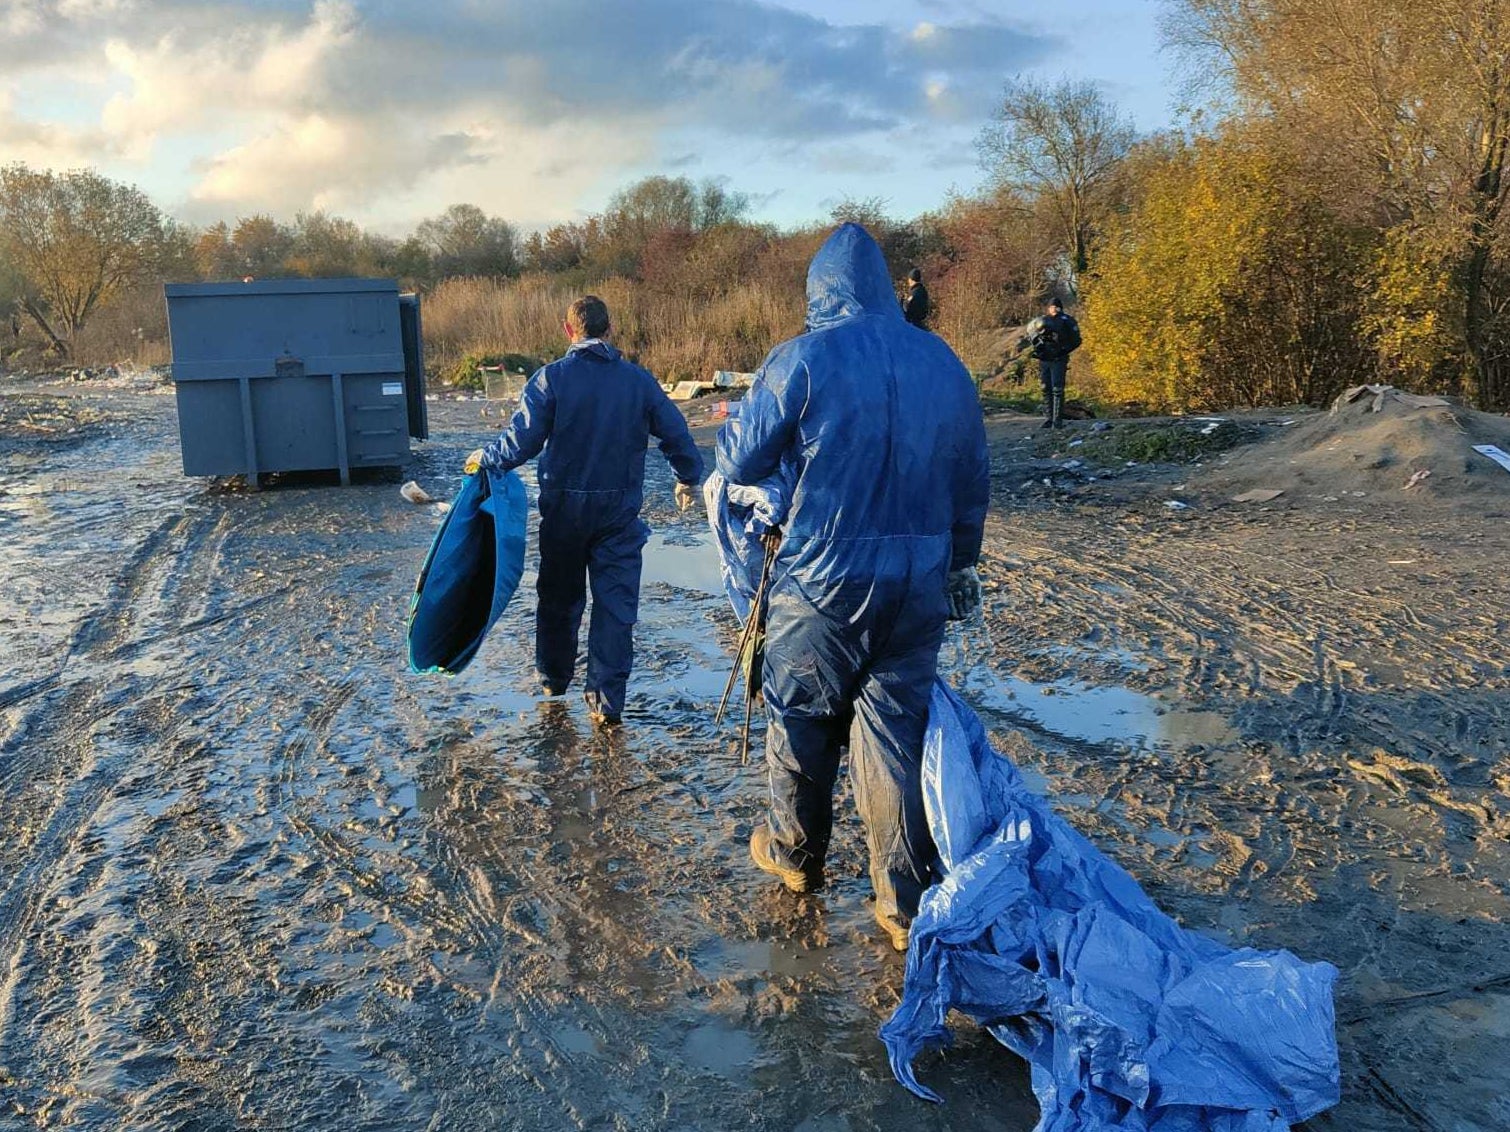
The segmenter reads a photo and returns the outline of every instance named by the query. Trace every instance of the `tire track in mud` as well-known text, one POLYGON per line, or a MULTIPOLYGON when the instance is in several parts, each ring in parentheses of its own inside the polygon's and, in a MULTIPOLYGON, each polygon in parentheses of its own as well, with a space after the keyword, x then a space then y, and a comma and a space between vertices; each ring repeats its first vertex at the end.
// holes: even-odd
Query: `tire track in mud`
POLYGON ((179 610, 163 596, 171 591, 172 570, 195 571, 207 533, 224 522, 203 514, 194 520, 181 515, 165 518, 146 533, 112 581, 102 604, 83 618, 71 636, 60 671, 9 694, 4 708, 47 694, 21 718, 0 746, 0 805, 4 810, 0 855, 12 880, 0 891, 0 1051, 4 1046, 19 989, 20 961, 34 923, 54 893, 57 870, 88 833, 103 803, 114 793, 136 760, 168 745, 185 722, 168 704, 175 687, 163 694, 160 681, 111 674, 112 661, 132 654, 131 641, 145 622, 170 620, 179 610), (104 669, 65 683, 70 665, 101 665, 104 669), (28 839, 17 826, 22 824, 35 834, 28 839), (168 554, 174 539, 180 540, 176 554, 168 554), (37 813, 37 803, 51 809, 37 813))
POLYGON ((56 876, 63 861, 80 846, 105 801, 114 794, 135 760, 148 749, 169 749, 185 721, 176 709, 182 704, 162 695, 136 701, 123 711, 124 722, 114 723, 115 714, 101 719, 98 726, 74 741, 88 748, 88 769, 64 788, 56 806, 20 868, 0 894, 0 1058, 5 1058, 27 937, 44 906, 54 897, 56 876), (105 730, 108 722, 110 752, 99 758, 95 733, 105 730))
MULTIPOLYGON (((338 832, 320 819, 338 813, 329 794, 307 795, 299 790, 310 755, 326 749, 341 715, 364 707, 355 675, 327 689, 281 754, 270 802, 332 878, 338 878, 385 917, 394 916, 427 939, 424 945, 490 972, 485 984, 456 983, 475 1002, 476 1019, 467 1029, 439 1028, 425 1038, 426 1056, 434 1057, 445 1044, 502 1040, 509 1053, 508 1075, 520 1078, 542 1108, 580 1124, 568 1101, 601 1092, 598 1068, 563 1046, 558 1034, 565 1031, 599 1049, 611 1043, 622 1049, 631 1041, 631 1032, 611 1026, 602 1012, 581 998, 565 1002, 547 993, 561 984, 553 974, 561 962, 565 935, 563 924, 571 916, 590 917, 584 906, 530 868, 520 871, 506 864, 524 831, 510 823, 507 841, 493 838, 490 824, 469 827, 465 836, 485 840, 463 852, 455 840, 462 830, 441 825, 426 834, 431 857, 421 862, 402 852, 377 854, 356 842, 361 834, 338 832)), ((608 932, 610 951, 632 944, 627 935, 608 932)), ((451 1062, 464 1064, 480 1055, 453 1047, 451 1062)), ((453 790, 479 789, 487 780, 460 778, 453 790)))

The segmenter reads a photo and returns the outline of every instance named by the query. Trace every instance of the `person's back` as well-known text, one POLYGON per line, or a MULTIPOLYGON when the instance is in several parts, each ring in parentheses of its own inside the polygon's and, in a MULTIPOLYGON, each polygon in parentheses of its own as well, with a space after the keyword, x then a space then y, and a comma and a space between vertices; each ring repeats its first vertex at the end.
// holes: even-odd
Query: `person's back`
POLYGON ((847 574, 903 575, 945 569, 951 557, 955 490, 960 468, 977 453, 981 418, 970 375, 943 341, 885 314, 865 314, 796 339, 789 347, 803 354, 806 410, 796 427, 797 485, 786 526, 784 558, 805 569, 826 573, 833 558, 842 556, 847 574))
POLYGON ((649 373, 625 360, 605 339, 611 326, 606 305, 592 295, 573 303, 565 327, 572 344, 566 356, 540 369, 527 383, 517 412, 501 435, 467 462, 469 468, 514 469, 539 454, 540 564, 537 583, 536 666, 544 693, 562 695, 575 675, 579 631, 589 582, 594 595, 584 696, 597 723, 610 724, 620 719, 633 657, 632 631, 637 615, 643 549, 649 530, 640 518, 647 439, 655 434, 678 479, 677 501, 684 508, 691 503, 703 464, 684 418, 649 373))
POLYGON ((931 874, 934 850, 928 836, 920 783, 922 735, 946 617, 979 597, 974 575, 989 494, 989 470, 982 416, 969 374, 941 339, 906 323, 894 297, 882 252, 862 227, 845 224, 826 243, 809 270, 809 332, 775 349, 762 367, 737 416, 719 435, 718 468, 730 484, 755 486, 775 476, 794 487, 770 586, 764 674, 772 812, 750 841, 753 861, 796 892, 820 888, 832 821, 832 790, 843 747, 849 746, 856 799, 866 827, 878 919, 899 948, 931 874))
POLYGON ((653 375, 623 358, 616 348, 600 340, 574 346, 566 356, 545 366, 538 378, 549 388, 554 403, 551 433, 567 439, 561 444, 548 439, 539 461, 538 480, 541 491, 619 494, 623 508, 637 514, 642 503, 646 448, 658 414, 665 414, 668 399, 653 375))

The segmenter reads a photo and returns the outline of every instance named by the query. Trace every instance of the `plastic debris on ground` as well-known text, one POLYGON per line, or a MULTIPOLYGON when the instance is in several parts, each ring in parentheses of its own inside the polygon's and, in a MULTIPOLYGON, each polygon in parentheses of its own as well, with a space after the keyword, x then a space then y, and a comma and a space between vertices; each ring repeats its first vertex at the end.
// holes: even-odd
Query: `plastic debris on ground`
POLYGON ((1492 460, 1506 470, 1510 472, 1510 454, 1494 445, 1473 445, 1474 450, 1492 460))
POLYGON ((1006 1047, 1028 1060, 1041 1114, 1038 1132, 1280 1132, 1336 1104, 1341 1091, 1333 1006, 1334 966, 1304 962, 1285 951, 1232 950, 1181 927, 1157 908, 1131 877, 1027 790, 1012 764, 992 748, 977 716, 941 681, 935 685, 924 755, 925 803, 945 879, 926 894, 912 931, 902 1003, 881 1031, 898 1081, 921 1098, 942 1099, 918 1080, 913 1061, 927 1048, 948 1045, 947 1012, 955 1009, 979 1021, 1006 1047))
POLYGON ((409 666, 412 672, 457 675, 473 660, 487 633, 510 602, 523 576, 528 509, 526 490, 517 474, 485 470, 467 477, 434 536, 411 601, 408 625, 409 666))
POLYGON ((435 503, 434 498, 427 493, 417 482, 412 480, 404 483, 400 488, 401 497, 410 503, 419 504, 435 503))
MULTIPOLYGON (((1008 1049, 1028 1060, 1041 1114, 1036 1132, 1280 1132, 1336 1104, 1341 1091, 1332 994, 1338 971, 1328 963, 1305 963, 1285 951, 1234 950, 1181 927, 1159 910, 1128 873, 1099 851, 1026 787, 1011 762, 992 748, 979 718, 941 679, 933 687, 923 766, 926 813, 944 879, 926 893, 911 932, 903 999, 881 1031, 897 1081, 922 1099, 942 1100, 919 1080, 914 1063, 923 1050, 950 1044, 947 1016, 952 1009, 972 1017, 1008 1049)), ((705 487, 711 527, 719 546, 726 590, 737 616, 745 618, 760 574, 760 533, 784 516, 789 490, 777 477, 755 489, 727 487, 716 474, 705 487)))

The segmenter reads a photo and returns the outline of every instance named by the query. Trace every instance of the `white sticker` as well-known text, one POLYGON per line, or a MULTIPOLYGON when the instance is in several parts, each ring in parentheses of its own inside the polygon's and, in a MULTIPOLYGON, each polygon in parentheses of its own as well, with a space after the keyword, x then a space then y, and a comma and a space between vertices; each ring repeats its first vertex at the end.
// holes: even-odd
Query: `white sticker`
POLYGON ((383 396, 403 396, 403 382, 383 382, 381 390, 383 396))

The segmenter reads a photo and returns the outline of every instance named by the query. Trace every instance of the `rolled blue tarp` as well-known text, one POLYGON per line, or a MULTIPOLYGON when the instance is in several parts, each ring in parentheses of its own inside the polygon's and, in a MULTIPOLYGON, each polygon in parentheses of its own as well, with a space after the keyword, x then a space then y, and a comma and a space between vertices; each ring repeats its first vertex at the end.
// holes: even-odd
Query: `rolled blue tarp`
POLYGON ((412 672, 457 675, 472 661, 488 632, 511 600, 523 575, 528 509, 525 487, 516 473, 483 470, 467 478, 435 536, 415 586, 408 619, 409 668, 412 672))

